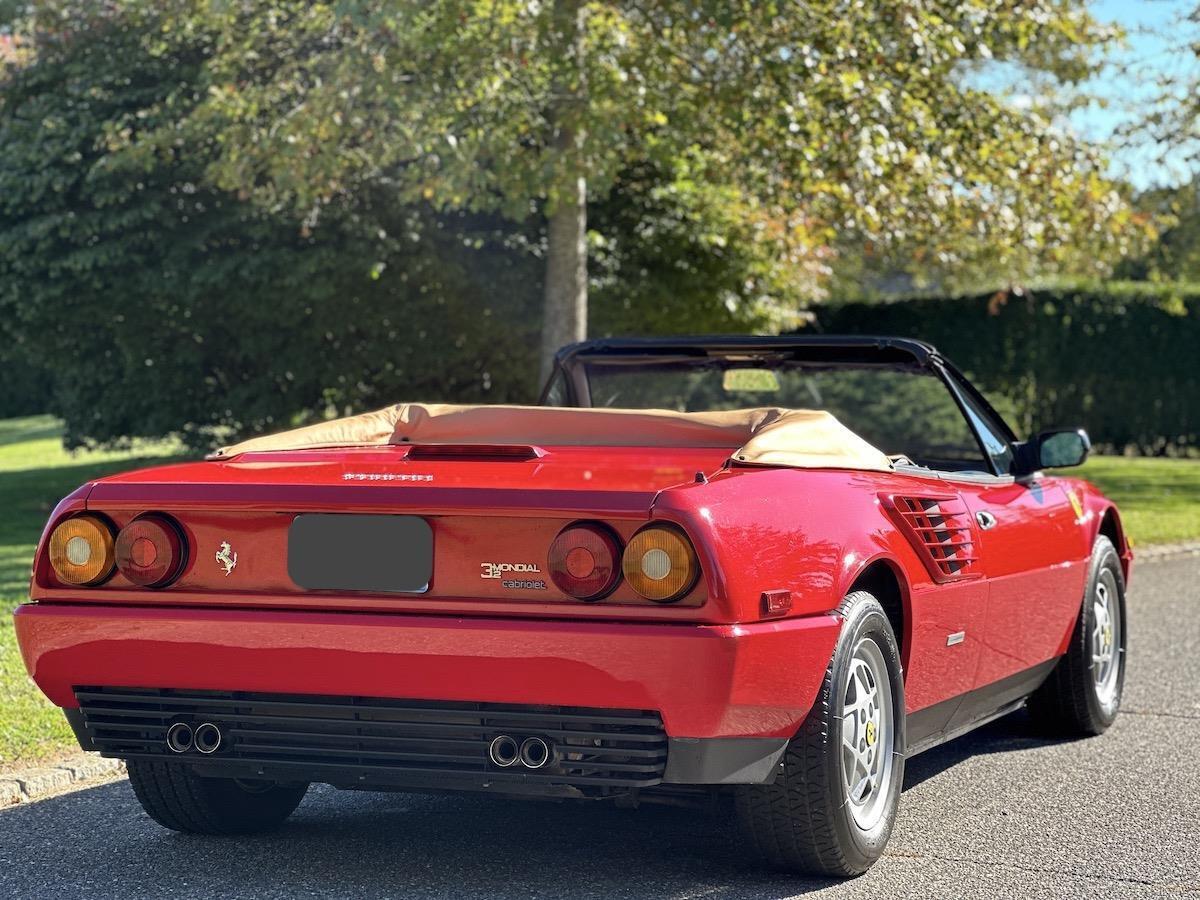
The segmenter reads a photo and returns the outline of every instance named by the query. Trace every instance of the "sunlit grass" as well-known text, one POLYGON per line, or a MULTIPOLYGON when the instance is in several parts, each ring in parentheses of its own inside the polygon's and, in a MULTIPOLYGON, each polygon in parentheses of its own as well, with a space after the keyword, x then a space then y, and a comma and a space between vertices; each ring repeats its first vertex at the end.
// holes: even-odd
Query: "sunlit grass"
POLYGON ((16 642, 12 619, 6 614, 0 617, 0 770, 12 768, 63 752, 74 746, 74 739, 62 713, 41 694, 27 675, 16 642))
POLYGON ((0 600, 9 601, 15 594, 19 600, 27 589, 30 564, 37 540, 50 513, 61 498, 89 479, 132 468, 153 464, 179 452, 178 446, 169 442, 139 442, 129 450, 67 452, 61 445, 61 425, 49 415, 0 420, 0 535, 0 600))
POLYGON ((1183 459, 1107 457, 1095 457, 1078 470, 1082 477, 1093 482, 1117 503, 1127 532, 1137 545, 1171 543, 1200 539, 1200 460, 1183 459))

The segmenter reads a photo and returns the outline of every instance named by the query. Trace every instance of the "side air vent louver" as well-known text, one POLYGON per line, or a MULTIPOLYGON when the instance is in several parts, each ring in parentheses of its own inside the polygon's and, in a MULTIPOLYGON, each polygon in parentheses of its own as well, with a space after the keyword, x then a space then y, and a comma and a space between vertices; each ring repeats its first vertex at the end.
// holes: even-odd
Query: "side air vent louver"
POLYGON ((913 496, 893 495, 881 499, 915 549, 935 581, 946 582, 976 576, 975 565, 977 557, 970 515, 962 499, 955 495, 930 495, 918 497, 913 496))

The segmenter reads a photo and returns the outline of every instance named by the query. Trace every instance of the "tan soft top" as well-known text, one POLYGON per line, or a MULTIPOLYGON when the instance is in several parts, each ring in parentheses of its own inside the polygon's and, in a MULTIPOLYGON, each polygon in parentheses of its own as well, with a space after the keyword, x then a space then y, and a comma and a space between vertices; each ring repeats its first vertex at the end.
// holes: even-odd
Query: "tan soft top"
POLYGON ((413 403, 392 405, 384 409, 252 439, 216 451, 210 458, 222 459, 248 452, 401 444, 489 444, 689 447, 702 448, 736 448, 731 457, 741 463, 804 468, 833 468, 886 471, 893 468, 888 457, 841 424, 829 412, 768 407, 737 410, 684 413, 666 410, 594 409, 500 405, 488 406, 413 403))

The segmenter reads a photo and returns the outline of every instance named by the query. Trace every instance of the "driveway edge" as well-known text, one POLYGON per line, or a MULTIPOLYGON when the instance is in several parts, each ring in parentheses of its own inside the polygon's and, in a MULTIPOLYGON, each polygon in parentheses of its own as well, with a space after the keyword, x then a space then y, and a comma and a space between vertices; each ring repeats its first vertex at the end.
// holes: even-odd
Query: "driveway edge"
POLYGON ((1180 543, 1134 546, 1134 558, 1135 564, 1145 562, 1172 559, 1182 557, 1200 555, 1200 541, 1189 541, 1180 543))
POLYGON ((83 752, 46 765, 14 772, 0 774, 0 808, 27 803, 82 787, 116 780, 125 775, 125 767, 123 762, 83 752))

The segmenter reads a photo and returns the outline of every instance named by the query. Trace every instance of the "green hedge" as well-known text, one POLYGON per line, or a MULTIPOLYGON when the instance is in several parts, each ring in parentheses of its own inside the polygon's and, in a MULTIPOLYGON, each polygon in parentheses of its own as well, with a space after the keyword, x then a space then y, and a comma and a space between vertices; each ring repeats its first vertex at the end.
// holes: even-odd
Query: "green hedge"
POLYGON ((826 333, 889 334, 917 337, 932 343, 970 376, 1008 416, 1019 433, 1056 425, 1083 424, 1101 449, 1156 454, 1193 453, 1200 444, 1200 286, 1119 283, 938 299, 917 298, 890 302, 833 304, 818 311, 817 324, 826 333))
POLYGON ((16 345, 5 342, 4 336, 0 332, 0 419, 41 413, 48 409, 51 402, 50 379, 43 363, 16 345))

